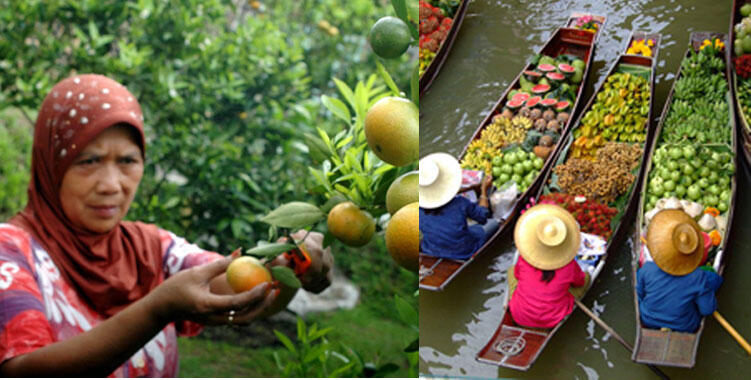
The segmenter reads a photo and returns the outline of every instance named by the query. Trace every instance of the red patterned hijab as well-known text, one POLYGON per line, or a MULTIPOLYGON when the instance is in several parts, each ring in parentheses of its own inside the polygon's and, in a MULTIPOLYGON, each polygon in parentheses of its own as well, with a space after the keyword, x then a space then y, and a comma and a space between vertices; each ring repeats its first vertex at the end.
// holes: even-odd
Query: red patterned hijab
POLYGON ((59 192, 64 174, 81 150, 107 128, 122 123, 132 126, 137 132, 139 146, 143 155, 145 146, 142 111, 139 104, 129 91, 116 81, 100 75, 87 74, 71 77, 56 84, 44 100, 36 120, 32 156, 32 176, 28 190, 28 205, 9 222, 29 232, 45 248, 64 276, 99 313, 110 316, 145 295, 162 281, 162 256, 158 229, 154 226, 136 222, 121 222, 108 233, 96 234, 74 226, 63 212, 59 192))

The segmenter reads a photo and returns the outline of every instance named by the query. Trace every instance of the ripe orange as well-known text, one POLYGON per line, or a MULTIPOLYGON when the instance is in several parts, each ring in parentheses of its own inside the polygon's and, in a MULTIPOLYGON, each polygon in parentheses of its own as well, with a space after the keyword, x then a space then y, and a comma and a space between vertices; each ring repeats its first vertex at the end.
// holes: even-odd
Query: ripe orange
POLYGON ((375 221, 369 213, 360 209, 353 203, 348 201, 340 203, 332 208, 328 215, 327 222, 328 231, 335 237, 346 245, 357 247, 363 246, 369 242, 374 234, 375 230, 375 221))
POLYGON ((404 21, 399 18, 391 16, 386 16, 379 19, 371 28, 368 38, 373 51, 381 58, 395 58, 401 56, 407 49, 412 39, 410 33, 409 27, 404 21))
POLYGON ((416 105, 407 99, 399 97, 384 97, 376 102, 367 112, 364 123, 364 129, 368 145, 381 160, 395 166, 405 166, 417 160, 419 153, 419 111, 416 105))
POLYGON ((386 229, 385 236, 386 246, 389 253, 396 262, 401 266, 411 271, 417 272, 419 264, 419 202, 413 202, 399 209, 391 218, 386 229))
POLYGON ((419 201, 418 180, 418 171, 412 171, 402 175, 392 182, 387 191, 386 196, 386 206, 390 215, 394 215, 399 209, 408 204, 419 201))
POLYGON ((272 281, 272 277, 269 271, 259 260, 254 257, 248 256, 242 256, 233 260, 227 268, 226 275, 227 280, 233 290, 237 293, 243 292, 251 289, 260 284, 272 281))

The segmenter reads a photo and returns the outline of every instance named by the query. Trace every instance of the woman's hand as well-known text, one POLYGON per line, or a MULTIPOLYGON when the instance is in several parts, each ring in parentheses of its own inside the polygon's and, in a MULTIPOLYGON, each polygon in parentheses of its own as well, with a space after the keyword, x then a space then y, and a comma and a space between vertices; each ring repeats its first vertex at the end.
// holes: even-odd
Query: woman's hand
POLYGON ((490 186, 492 183, 493 179, 492 175, 488 174, 483 178, 483 180, 481 186, 481 190, 482 194, 487 195, 487 190, 490 186))
MULTIPOLYGON (((299 278, 305 290, 315 293, 320 293, 330 285, 332 281, 332 269, 334 261, 330 248, 323 249, 323 235, 318 232, 309 232, 305 230, 299 230, 290 235, 300 244, 304 243, 307 252, 311 260, 310 268, 299 278), (305 238, 303 242, 300 241, 305 238)), ((272 266, 280 265, 289 266, 289 260, 283 255, 279 255, 269 264, 272 266)), ((278 239, 281 243, 288 239, 285 237, 278 239)))
POLYGON ((233 257, 228 257, 207 264, 181 271, 169 278, 152 291, 147 297, 151 297, 160 318, 167 322, 178 320, 188 320, 205 324, 247 324, 256 318, 273 303, 280 290, 270 288, 271 284, 262 284, 248 291, 236 294, 218 294, 211 291, 209 285, 212 279, 218 276, 223 276, 233 257))

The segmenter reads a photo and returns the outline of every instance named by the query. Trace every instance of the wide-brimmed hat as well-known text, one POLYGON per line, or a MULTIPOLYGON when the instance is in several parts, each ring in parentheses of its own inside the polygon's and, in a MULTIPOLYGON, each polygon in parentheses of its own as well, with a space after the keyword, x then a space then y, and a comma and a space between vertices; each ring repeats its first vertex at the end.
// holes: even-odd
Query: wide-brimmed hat
POLYGON ((442 206, 450 201, 457 193, 461 187, 462 177, 462 171, 457 159, 446 153, 434 153, 422 158, 419 162, 419 205, 421 208, 432 209, 442 206))
POLYGON ((541 204, 528 209, 517 221, 514 232, 515 243, 521 255, 529 264, 541 270, 552 270, 560 268, 568 264, 576 255, 579 248, 581 236, 579 226, 574 217, 566 210, 558 205, 546 204, 541 204))
POLYGON ((703 257, 703 240, 700 229, 695 220, 682 210, 671 209, 660 211, 654 216, 649 224, 647 232, 647 246, 656 265, 669 274, 680 276, 690 273, 698 267, 703 257))

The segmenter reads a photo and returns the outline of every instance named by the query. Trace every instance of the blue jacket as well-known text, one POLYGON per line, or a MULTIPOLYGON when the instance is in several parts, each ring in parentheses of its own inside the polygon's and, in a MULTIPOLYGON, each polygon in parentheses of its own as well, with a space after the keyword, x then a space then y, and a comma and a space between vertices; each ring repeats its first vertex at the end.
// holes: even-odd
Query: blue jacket
POLYGON ((427 214, 424 208, 420 208, 419 215, 419 228, 422 234, 422 239, 420 245, 421 252, 433 256, 455 259, 466 259, 482 246, 485 240, 483 228, 479 225, 468 226, 467 221, 468 217, 481 224, 485 224, 490 213, 488 208, 480 206, 461 196, 457 195, 448 203, 440 208, 440 214, 427 214))
POLYGON ((697 268, 692 272, 683 276, 674 276, 663 271, 654 262, 648 261, 637 272, 637 283, 636 287, 641 317, 641 321, 645 327, 656 329, 666 327, 675 331, 688 332, 695 332, 698 328, 702 317, 713 313, 717 306, 717 302, 714 293, 721 285, 722 279, 718 274, 697 268))

